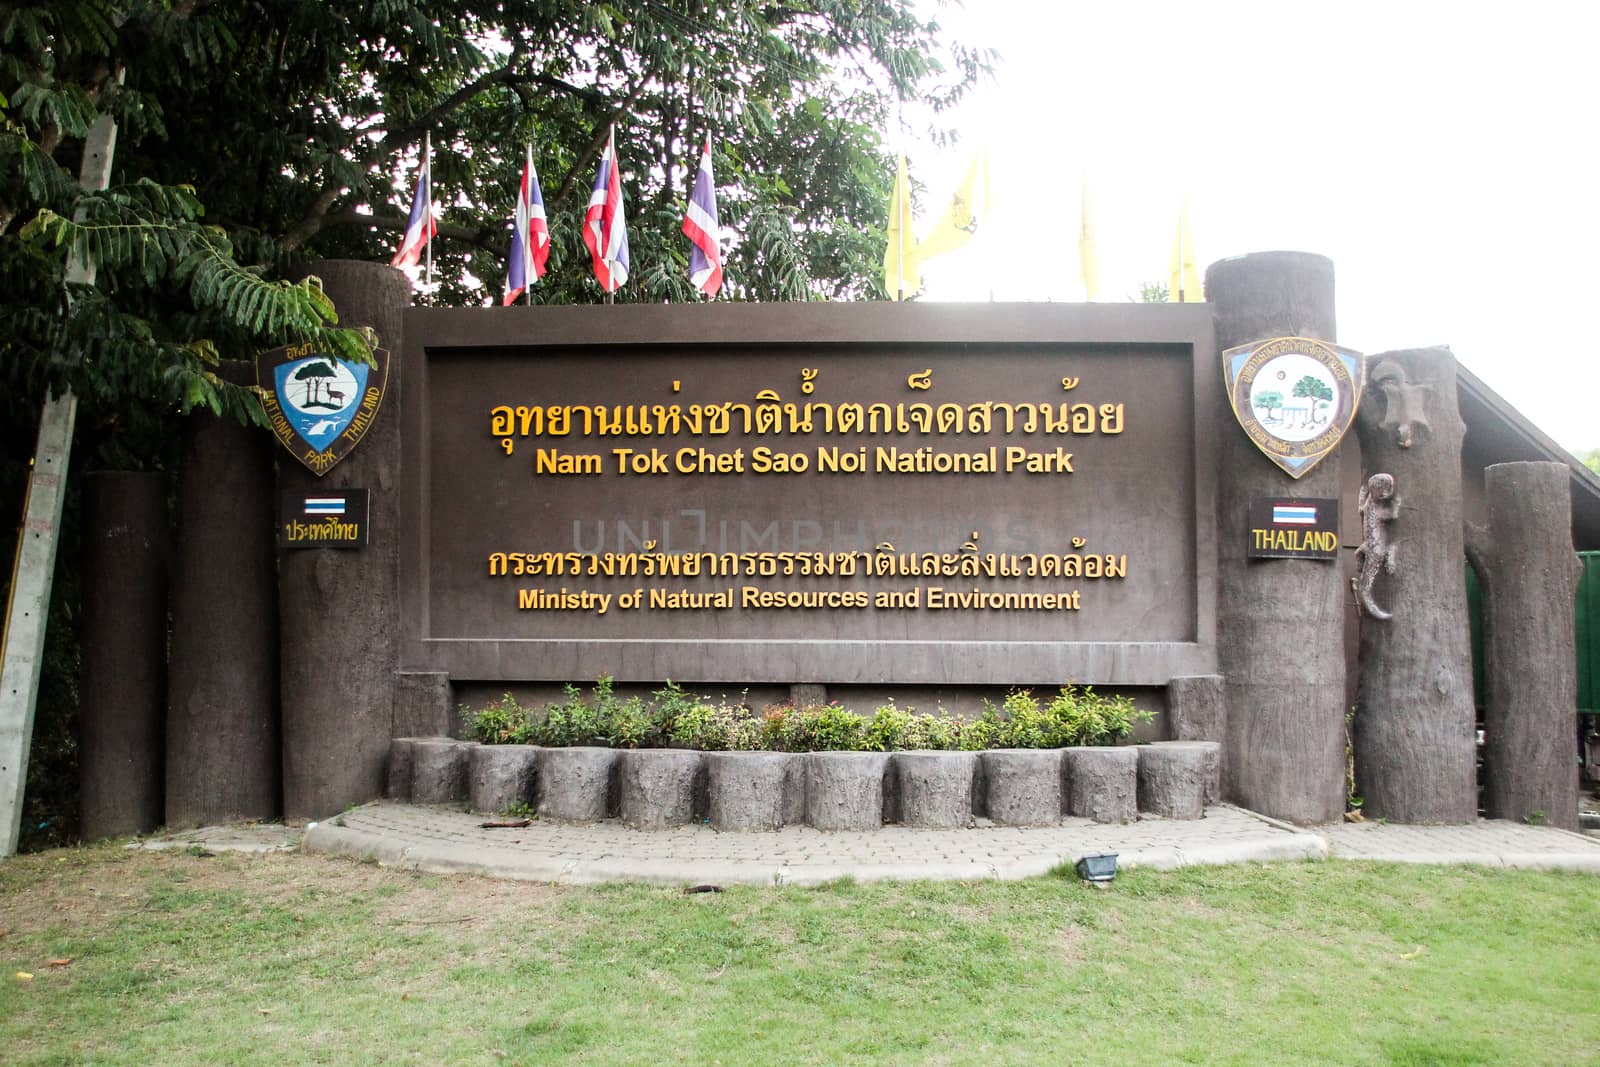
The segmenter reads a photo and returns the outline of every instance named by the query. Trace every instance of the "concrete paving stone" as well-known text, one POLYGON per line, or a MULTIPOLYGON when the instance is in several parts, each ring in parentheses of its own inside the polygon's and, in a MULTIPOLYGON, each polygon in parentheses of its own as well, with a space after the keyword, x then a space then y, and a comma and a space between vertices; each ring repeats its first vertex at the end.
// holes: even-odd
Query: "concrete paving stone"
POLYGON ((867 832, 826 832, 799 825, 759 834, 722 833, 702 824, 655 832, 630 830, 613 820, 578 826, 539 822, 515 831, 478 829, 479 818, 454 810, 380 801, 306 828, 303 847, 419 870, 474 871, 499 877, 578 884, 630 880, 678 884, 813 884, 834 880, 1030 878, 1089 853, 1117 851, 1120 866, 1162 869, 1197 864, 1337 858, 1549 868, 1600 872, 1600 840, 1547 827, 1493 821, 1452 828, 1347 823, 1310 829, 1293 827, 1228 805, 1213 806, 1199 821, 1150 818, 1119 825, 1068 817, 1055 826, 1031 828, 986 827, 940 830, 895 826, 867 832))
POLYGON ((238 852, 255 853, 292 851, 299 846, 302 835, 302 828, 276 823, 240 823, 214 826, 155 835, 129 843, 125 848, 135 850, 179 850, 197 848, 210 852, 238 852))

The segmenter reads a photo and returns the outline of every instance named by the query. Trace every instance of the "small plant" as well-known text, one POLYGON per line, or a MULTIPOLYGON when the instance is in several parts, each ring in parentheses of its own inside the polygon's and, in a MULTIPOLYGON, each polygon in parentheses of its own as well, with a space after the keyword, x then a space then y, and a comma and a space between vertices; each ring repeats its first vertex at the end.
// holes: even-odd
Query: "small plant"
POLYGON ((1358 705, 1352 705, 1344 718, 1344 725, 1346 742, 1345 749, 1345 771, 1347 798, 1347 811, 1360 812, 1364 803, 1364 798, 1356 792, 1355 764, 1353 738, 1354 723, 1358 712, 1358 705))
POLYGON ((665 739, 672 735, 678 718, 692 709, 700 702, 699 698, 685 691, 669 679, 662 688, 653 693, 654 709, 652 716, 655 731, 658 737, 665 739))
POLYGON ((672 745, 706 751, 749 750, 762 748, 763 724, 749 714, 747 709, 700 701, 678 715, 668 739, 672 745))
POLYGON ((867 734, 864 719, 836 702, 824 705, 802 708, 798 714, 796 726, 791 736, 793 751, 860 751, 867 734))
POLYGON ((609 676, 602 676, 596 680, 594 692, 594 706, 596 718, 595 740, 617 748, 639 748, 656 743, 656 723, 641 697, 636 696, 621 700, 613 693, 613 679, 609 676))
POLYGON ((1535 810, 1530 812, 1525 816, 1523 821, 1530 826, 1540 826, 1545 824, 1547 820, 1547 816, 1545 812, 1541 810, 1535 810))
POLYGON ((910 742, 915 731, 915 717, 911 711, 899 709, 892 701, 877 709, 872 719, 866 722, 862 735, 862 748, 868 751, 888 752, 913 747, 910 742))
POLYGON ((475 711, 462 706, 460 712, 470 737, 486 744, 523 744, 528 742, 535 729, 529 713, 508 691, 497 701, 475 711))
POLYGON ((547 746, 560 747, 604 744, 602 724, 595 709, 583 701, 581 691, 570 683, 563 688, 566 699, 563 703, 548 706, 543 722, 538 725, 534 732, 536 743, 547 746))
POLYGON ((518 801, 507 806, 500 814, 506 819, 537 819, 537 812, 529 803, 518 801))

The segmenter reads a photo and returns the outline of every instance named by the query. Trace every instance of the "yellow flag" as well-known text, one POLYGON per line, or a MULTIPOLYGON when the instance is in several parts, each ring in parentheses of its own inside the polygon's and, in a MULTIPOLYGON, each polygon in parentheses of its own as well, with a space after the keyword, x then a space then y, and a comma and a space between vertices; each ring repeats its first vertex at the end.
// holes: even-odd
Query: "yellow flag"
POLYGON ((1094 233, 1090 209, 1090 200, 1087 179, 1085 179, 1082 188, 1080 226, 1080 262, 1086 301, 1092 301, 1096 299, 1098 291, 1098 274, 1094 233))
POLYGON ((1173 253, 1169 269, 1169 302, 1203 302, 1204 298, 1197 268, 1187 209, 1187 200, 1182 204, 1173 253))
POLYGON ((905 158, 902 153, 898 160, 897 176, 891 199, 887 231, 888 241, 884 259, 885 287, 891 300, 909 299, 921 288, 921 281, 917 246, 913 233, 913 215, 905 158))
POLYGON ((980 146, 974 150, 964 177, 930 230, 918 245, 919 260, 923 261, 954 251, 966 245, 989 215, 990 203, 989 155, 987 146, 980 146))

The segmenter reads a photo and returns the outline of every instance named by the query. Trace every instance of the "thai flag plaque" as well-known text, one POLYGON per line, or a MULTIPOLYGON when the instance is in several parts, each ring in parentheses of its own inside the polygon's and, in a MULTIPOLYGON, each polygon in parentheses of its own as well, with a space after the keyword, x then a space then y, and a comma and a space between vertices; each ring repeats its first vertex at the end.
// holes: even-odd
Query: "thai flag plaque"
POLYGON ((1337 558, 1339 546, 1339 501, 1335 499, 1273 498, 1255 498, 1250 502, 1247 558, 1304 558, 1330 560, 1337 558))
POLYGON ((278 544, 280 548, 357 548, 366 546, 368 537, 369 490, 364 488, 291 491, 281 495, 278 528, 278 544))

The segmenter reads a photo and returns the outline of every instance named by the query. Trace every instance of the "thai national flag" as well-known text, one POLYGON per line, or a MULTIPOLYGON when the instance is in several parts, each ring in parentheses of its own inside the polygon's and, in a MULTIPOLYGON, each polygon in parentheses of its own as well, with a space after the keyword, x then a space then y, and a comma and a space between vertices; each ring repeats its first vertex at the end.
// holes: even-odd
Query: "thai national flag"
POLYGON ((611 294, 628 279, 629 253, 619 168, 615 150, 613 127, 609 132, 585 216, 583 239, 592 256, 594 272, 604 291, 611 294))
POLYGON ((1272 522, 1277 525, 1315 525, 1317 518, 1317 510, 1315 506, 1280 504, 1273 504, 1272 522))
POLYGON ((543 201, 530 146, 528 150, 515 210, 508 266, 507 290, 502 304, 511 305, 527 286, 544 275, 549 252, 550 239, 543 201))
POLYGON ((318 515, 344 515, 346 510, 346 502, 344 497, 307 497, 304 502, 304 512, 307 516, 318 515))
POLYGON ((714 297, 722 285, 722 267, 719 244, 719 231, 709 138, 708 134, 682 230, 692 243, 689 266, 691 282, 708 297, 714 297))
POLYGON ((397 267, 417 264, 422 255, 423 250, 437 233, 437 226, 431 202, 430 164, 425 155, 422 169, 419 174, 406 232, 399 248, 390 264, 397 267))

